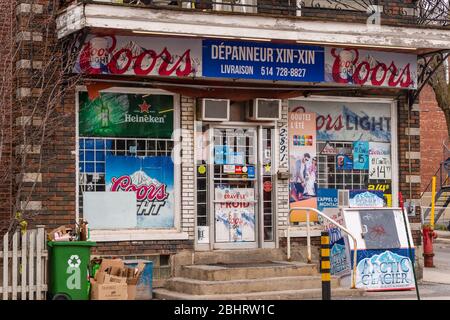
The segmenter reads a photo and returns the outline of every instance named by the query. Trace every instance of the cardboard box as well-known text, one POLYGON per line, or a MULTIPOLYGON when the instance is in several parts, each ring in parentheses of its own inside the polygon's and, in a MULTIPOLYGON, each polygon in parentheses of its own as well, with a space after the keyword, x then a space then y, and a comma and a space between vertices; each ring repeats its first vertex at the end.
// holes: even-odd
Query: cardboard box
POLYGON ((48 240, 51 241, 70 241, 72 238, 70 234, 70 233, 72 230, 73 229, 65 226, 61 226, 48 232, 47 237, 48 240))
MULTIPOLYGON (((96 273, 94 279, 97 283, 101 284, 106 283, 108 282, 110 278, 106 276, 111 276, 122 277, 123 275, 123 271, 125 268, 123 261, 120 259, 103 259, 101 263, 100 267, 96 273)), ((126 284, 126 277, 124 277, 124 280, 126 284)))
POLYGON ((145 267, 145 263, 139 263, 137 268, 126 268, 123 261, 120 259, 103 259, 101 262, 100 267, 96 273, 94 279, 91 279, 91 300, 135 300, 136 294, 136 285, 145 267))
POLYGON ((128 285, 125 283, 106 283, 100 284, 94 281, 91 285, 91 300, 128 300, 128 285))

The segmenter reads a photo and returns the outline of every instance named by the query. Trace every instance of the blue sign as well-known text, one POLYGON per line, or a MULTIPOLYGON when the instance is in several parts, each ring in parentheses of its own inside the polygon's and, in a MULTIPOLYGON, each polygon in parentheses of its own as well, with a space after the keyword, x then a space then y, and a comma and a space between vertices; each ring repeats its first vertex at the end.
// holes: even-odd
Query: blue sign
MULTIPOLYGON (((410 257, 414 260, 414 248, 410 254, 409 249, 382 249, 380 250, 359 250, 357 253, 357 260, 356 287, 365 289, 369 291, 397 290, 414 289, 415 285, 413 270, 413 266, 410 257)), ((353 252, 351 258, 353 261, 353 252)))
POLYGON ((203 55, 202 70, 203 76, 217 78, 250 79, 278 81, 319 82, 324 82, 325 58, 325 47, 297 45, 235 41, 213 40, 203 40, 203 55))
POLYGON ((247 171, 248 177, 249 178, 255 178, 255 167, 253 166, 249 166, 247 167, 248 169, 248 173, 247 171))
POLYGON ((384 207, 385 202, 384 197, 384 193, 381 191, 357 190, 349 190, 349 205, 352 209, 353 207, 366 208, 380 208, 384 207))
POLYGON ((353 143, 353 156, 354 160, 353 167, 356 170, 369 170, 369 142, 365 141, 358 141, 353 143))
POLYGON ((325 189, 319 188, 317 194, 317 198, 318 210, 321 211, 326 208, 338 208, 338 190, 336 189, 325 189))

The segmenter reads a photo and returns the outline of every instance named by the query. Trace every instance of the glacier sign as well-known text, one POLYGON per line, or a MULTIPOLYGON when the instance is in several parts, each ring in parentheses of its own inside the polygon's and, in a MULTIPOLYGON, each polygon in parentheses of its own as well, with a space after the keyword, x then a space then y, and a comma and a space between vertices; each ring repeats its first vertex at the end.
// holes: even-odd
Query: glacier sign
POLYGON ((415 285, 411 260, 408 257, 408 249, 394 249, 392 250, 367 250, 360 253, 365 255, 365 257, 358 258, 356 281, 357 288, 363 288, 371 291, 378 290, 396 290, 413 289, 415 285))
POLYGON ((174 227, 174 166, 171 157, 160 156, 156 157, 140 157, 120 156, 106 155, 106 191, 113 192, 133 192, 136 194, 137 206, 136 210, 137 218, 137 228, 170 228, 174 227))

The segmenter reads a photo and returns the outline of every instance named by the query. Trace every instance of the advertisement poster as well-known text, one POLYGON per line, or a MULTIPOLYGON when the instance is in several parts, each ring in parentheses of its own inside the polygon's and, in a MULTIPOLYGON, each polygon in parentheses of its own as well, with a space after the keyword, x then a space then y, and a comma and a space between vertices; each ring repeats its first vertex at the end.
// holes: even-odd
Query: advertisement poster
POLYGON ((353 143, 353 160, 354 158, 353 168, 356 170, 368 170, 369 168, 369 142, 365 141, 358 141, 353 143))
POLYGON ((214 146, 214 163, 220 165, 244 165, 245 161, 243 152, 233 152, 234 148, 224 145, 214 146))
POLYGON ((336 48, 326 47, 325 77, 327 82, 351 85, 383 87, 409 89, 417 89, 417 56, 412 54, 407 54, 388 52, 360 50, 361 49, 336 48))
POLYGON ((385 202, 383 191, 354 190, 349 190, 349 206, 352 208, 380 208, 384 207, 385 202))
POLYGON ((74 70, 75 73, 147 76, 180 77, 196 77, 202 75, 201 52, 201 40, 185 39, 164 38, 137 36, 118 36, 114 35, 104 36, 99 36, 90 34, 87 38, 80 51, 74 70))
POLYGON ((317 136, 317 141, 361 141, 384 142, 390 142, 392 126, 391 119, 391 104, 385 103, 351 102, 327 101, 299 100, 289 100, 289 111, 294 113, 301 112, 309 113, 313 112, 317 114, 316 120, 317 136))
POLYGON ((392 180, 391 152, 391 145, 387 143, 379 143, 371 142, 369 145, 369 180, 392 180))
POLYGON ((339 207, 338 200, 338 190, 336 189, 329 189, 319 188, 317 194, 317 207, 319 211, 324 211, 325 209, 332 208, 337 208, 339 207))
POLYGON ((174 101, 172 95, 165 95, 157 94, 153 95, 143 94, 115 93, 101 93, 100 97, 94 100, 90 100, 87 92, 79 92, 79 130, 80 136, 91 137, 125 137, 148 138, 163 138, 170 139, 173 132, 173 127, 174 101))
POLYGON ((308 207, 317 208, 317 169, 316 146, 316 118, 314 113, 289 112, 289 157, 290 179, 290 207, 308 207))
POLYGON ((404 220, 402 211, 399 209, 385 208, 379 209, 344 209, 343 214, 346 228, 355 236, 358 248, 357 255, 357 263, 356 284, 358 288, 363 288, 370 291, 380 291, 414 289, 414 282, 413 271, 411 261, 414 260, 415 248, 408 249, 408 239, 413 244, 410 222, 404 220))
POLYGON ((368 190, 371 191, 379 191, 383 192, 383 194, 385 201, 385 206, 388 207, 392 207, 392 193, 391 182, 387 182, 383 183, 369 183, 368 186, 368 190))
POLYGON ((230 188, 226 187, 222 188, 218 187, 215 190, 215 230, 216 242, 256 242, 255 215, 255 199, 254 188, 230 188))
POLYGON ((415 289, 414 275, 411 261, 409 257, 408 249, 383 249, 381 250, 366 250, 358 253, 358 259, 356 281, 356 287, 365 289, 369 291, 398 290, 415 289))
POLYGON ((289 44, 220 40, 210 39, 212 40, 203 40, 203 76, 215 78, 235 78, 280 81, 324 82, 324 47, 289 44))
MULTIPOLYGON (((340 229, 337 228, 331 223, 324 221, 324 225, 329 232, 330 242, 330 261, 331 267, 330 271, 332 275, 344 275, 350 273, 350 263, 348 247, 346 244, 346 240, 340 229)), ((343 226, 343 218, 339 210, 338 193, 338 189, 325 189, 319 188, 317 200, 318 202, 318 210, 323 212, 330 218, 343 226)))
POLYGON ((294 44, 216 39, 204 39, 166 38, 138 36, 100 35, 89 34, 82 46, 73 69, 75 73, 94 75, 104 74, 109 75, 121 75, 171 77, 249 79, 271 81, 288 81, 321 83, 325 82, 351 86, 383 87, 409 89, 417 89, 417 55, 388 52, 294 44))
POLYGON ((136 210, 137 218, 137 228, 174 228, 175 203, 174 192, 174 166, 171 157, 160 156, 156 157, 134 157, 106 155, 106 191, 113 192, 133 192, 136 194, 137 206, 136 210))
POLYGON ((336 156, 336 169, 339 170, 353 170, 353 157, 352 155, 340 154, 336 156))

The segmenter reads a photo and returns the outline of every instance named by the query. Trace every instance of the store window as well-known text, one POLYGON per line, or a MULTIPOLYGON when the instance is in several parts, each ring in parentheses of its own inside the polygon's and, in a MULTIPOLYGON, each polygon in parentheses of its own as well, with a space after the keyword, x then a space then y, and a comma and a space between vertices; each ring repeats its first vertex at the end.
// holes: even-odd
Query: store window
POLYGON ((318 206, 321 210, 323 205, 329 205, 332 201, 334 206, 392 206, 392 126, 391 103, 382 103, 365 101, 355 102, 323 100, 313 100, 290 100, 289 105, 289 115, 290 141, 291 203, 298 204, 303 203, 307 206, 318 206), (337 199, 321 205, 321 199, 332 199, 337 199))
POLYGON ((79 109, 78 126, 79 212, 80 216, 87 220, 91 229, 170 229, 175 227, 176 198, 175 167, 172 157, 174 142, 172 136, 174 128, 175 113, 174 96, 161 92, 134 93, 126 92, 104 92, 93 98, 85 91, 80 91, 78 95, 79 109))

